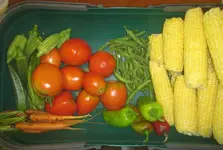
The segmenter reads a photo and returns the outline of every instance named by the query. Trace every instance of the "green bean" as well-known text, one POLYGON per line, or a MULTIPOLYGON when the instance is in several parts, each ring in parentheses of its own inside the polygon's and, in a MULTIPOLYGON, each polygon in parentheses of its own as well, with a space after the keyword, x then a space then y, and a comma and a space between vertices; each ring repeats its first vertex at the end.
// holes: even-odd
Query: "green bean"
POLYGON ((127 80, 122 77, 115 71, 114 70, 114 74, 117 79, 123 82, 128 83, 132 83, 132 81, 128 80, 127 80))
POLYGON ((99 48, 98 51, 101 51, 105 49, 105 48, 111 43, 107 42, 99 48))
POLYGON ((134 69, 133 66, 132 62, 130 60, 128 64, 129 70, 130 71, 132 71, 134 69))
POLYGON ((126 86, 128 90, 129 93, 132 93, 133 92, 133 88, 132 90, 131 86, 128 85, 130 84, 126 84, 126 86))
POLYGON ((127 103, 125 104, 129 104, 130 100, 132 100, 132 99, 136 94, 138 92, 143 88, 145 87, 143 86, 145 86, 151 82, 151 80, 148 80, 146 81, 141 84, 133 91, 129 97, 128 96, 127 103))
POLYGON ((138 45, 134 42, 130 41, 124 41, 116 40, 112 40, 111 39, 110 44, 118 44, 126 46, 134 47, 138 45))
POLYGON ((104 49, 104 48, 108 47, 109 51, 112 52, 112 53, 116 60, 116 68, 114 72, 114 76, 119 80, 125 83, 128 90, 129 97, 128 98, 127 105, 135 95, 138 92, 144 92, 151 95, 151 97, 154 97, 154 93, 150 75, 149 72, 149 61, 148 40, 148 36, 145 31, 139 32, 137 30, 135 31, 130 30, 125 27, 124 27, 126 31, 126 35, 124 37, 113 39, 105 43, 100 49, 104 49))
POLYGON ((135 34, 130 30, 129 30, 124 26, 125 29, 127 34, 128 35, 135 41, 140 45, 143 47, 145 47, 145 45, 141 42, 137 36, 135 36, 135 34))

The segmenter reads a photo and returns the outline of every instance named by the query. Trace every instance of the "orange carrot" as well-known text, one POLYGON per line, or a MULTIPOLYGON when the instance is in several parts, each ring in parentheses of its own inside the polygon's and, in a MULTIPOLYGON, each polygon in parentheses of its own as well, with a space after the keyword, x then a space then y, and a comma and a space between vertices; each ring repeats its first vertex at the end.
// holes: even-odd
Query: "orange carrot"
POLYGON ((29 116, 32 121, 35 122, 52 122, 65 120, 85 118, 91 115, 77 116, 65 116, 53 115, 45 113, 40 113, 34 114, 36 113, 32 114, 29 116))
POLYGON ((33 109, 29 109, 25 111, 26 113, 30 115, 33 114, 48 114, 50 113, 38 110, 33 109))
MULTIPOLYGON (((23 133, 27 133, 40 134, 41 133, 51 131, 49 130, 40 130, 28 129, 30 130, 26 129, 21 131, 25 132, 23 133)), ((84 130, 86 129, 80 128, 75 128, 67 127, 63 129, 68 130, 84 130)))
POLYGON ((67 120, 65 121, 60 121, 51 123, 47 122, 34 122, 36 123, 30 122, 20 122, 15 124, 15 128, 22 130, 56 130, 65 129, 67 127, 77 124, 85 122, 84 120, 67 120))
POLYGON ((23 130, 24 133, 35 133, 36 134, 46 132, 45 130, 23 130))

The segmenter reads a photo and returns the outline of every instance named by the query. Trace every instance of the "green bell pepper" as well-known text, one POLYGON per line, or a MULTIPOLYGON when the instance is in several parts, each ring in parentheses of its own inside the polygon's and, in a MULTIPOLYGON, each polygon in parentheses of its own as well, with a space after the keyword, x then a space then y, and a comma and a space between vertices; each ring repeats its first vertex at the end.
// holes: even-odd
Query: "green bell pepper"
POLYGON ((137 102, 137 106, 142 116, 147 120, 151 122, 158 121, 156 120, 163 121, 163 118, 164 114, 163 109, 161 105, 155 101, 150 99, 150 97, 146 96, 142 96, 138 98, 137 102))
POLYGON ((127 106, 119 110, 113 111, 105 110, 102 112, 104 120, 105 120, 105 122, 112 126, 116 127, 120 127, 121 128, 130 126, 136 119, 137 118, 137 114, 131 107, 127 106))

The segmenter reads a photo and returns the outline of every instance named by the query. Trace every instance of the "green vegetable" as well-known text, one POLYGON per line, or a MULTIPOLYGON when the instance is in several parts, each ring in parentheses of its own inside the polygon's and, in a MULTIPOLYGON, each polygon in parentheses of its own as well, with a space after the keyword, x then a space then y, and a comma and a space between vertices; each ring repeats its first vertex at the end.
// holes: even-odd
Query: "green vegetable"
POLYGON ((70 28, 67 29, 62 31, 58 34, 53 34, 49 36, 37 47, 38 51, 37 57, 39 57, 50 52, 53 48, 58 47, 56 48, 60 48, 63 43, 70 38, 71 30, 70 28))
POLYGON ((137 32, 139 31, 134 31, 130 30, 125 27, 126 34, 124 37, 113 39, 109 41, 98 50, 104 50, 107 46, 112 55, 113 54, 116 60, 116 68, 114 72, 114 76, 119 80, 125 83, 127 87, 128 93, 128 98, 126 104, 129 104, 133 99, 136 94, 136 93, 141 92, 145 94, 145 95, 149 95, 151 99, 155 98, 154 90, 152 85, 151 78, 149 70, 149 59, 148 40, 148 36, 145 31, 137 32))
POLYGON ((17 110, 22 110, 22 111, 26 109, 27 109, 27 102, 26 97, 27 97, 25 88, 24 87, 21 80, 20 79, 18 75, 14 69, 11 65, 10 63, 8 66, 10 75, 12 79, 13 83, 13 85, 16 96, 17 110))
POLYGON ((27 38, 23 35, 17 35, 14 39, 9 48, 7 52, 7 62, 8 64, 16 57, 18 49, 22 51, 23 51, 24 47, 25 47, 27 42, 27 38))
POLYGON ((59 50, 61 46, 64 42, 70 38, 71 30, 69 27, 68 29, 64 30, 61 32, 60 33, 61 37, 57 45, 57 47, 59 50))
POLYGON ((61 37, 61 35, 59 34, 53 34, 49 36, 44 40, 43 41, 37 48, 38 50, 37 57, 39 57, 48 53, 54 48, 56 47, 61 37))
POLYGON ((36 55, 36 53, 33 53, 31 56, 28 68, 28 73, 27 77, 28 83, 28 91, 30 106, 33 109, 38 109, 40 110, 44 108, 44 100, 37 95, 36 94, 34 90, 33 90, 31 78, 32 77, 32 73, 37 65, 39 64, 39 59, 36 55))
POLYGON ((29 30, 28 36, 29 35, 28 39, 27 44, 24 50, 24 54, 27 58, 28 60, 31 55, 41 43, 43 39, 42 38, 40 35, 40 33, 38 31, 38 26, 36 25, 35 24, 33 28, 30 32, 29 30))
POLYGON ((20 79, 24 82, 22 83, 26 83, 26 78, 27 80, 26 75, 27 77, 28 62, 26 57, 19 47, 17 47, 17 55, 15 59, 18 72, 20 76, 20 79))
POLYGON ((26 114, 22 111, 2 111, 4 112, 0 112, 0 120, 2 120, 6 118, 17 116, 19 117, 26 116, 26 114))
POLYGON ((135 35, 133 31, 129 30, 124 26, 125 29, 128 36, 130 37, 136 42, 140 45, 145 48, 146 48, 148 47, 144 44, 146 43, 144 43, 139 39, 141 38, 139 38, 135 35))
POLYGON ((138 98, 137 102, 137 106, 139 111, 144 118, 149 121, 152 122, 159 120, 159 121, 163 121, 163 116, 164 114, 163 109, 161 105, 155 101, 150 99, 150 97, 146 96, 142 96, 138 98))
POLYGON ((18 129, 14 128, 10 125, 0 125, 0 132, 14 131, 18 131, 18 129))
POLYGON ((5 125, 16 124, 14 123, 20 122, 24 122, 26 119, 26 117, 16 117, 12 118, 8 118, 3 120, 0 120, 0 124, 5 125))
POLYGON ((144 121, 136 122, 131 125, 132 129, 139 134, 144 135, 146 139, 145 138, 144 142, 148 142, 149 138, 149 134, 153 131, 153 128, 150 122, 145 120, 144 121))
POLYGON ((3 111, 5 112, 1 112, 0 115, 0 132, 11 131, 15 131, 18 129, 12 128, 14 127, 10 126, 18 122, 24 122, 27 118, 26 119, 27 115, 22 111, 3 111))
POLYGON ((112 126, 121 128, 130 126, 136 119, 137 118, 137 114, 131 107, 127 106, 119 110, 115 111, 104 110, 102 113, 103 115, 103 119, 104 117, 105 122, 112 126))

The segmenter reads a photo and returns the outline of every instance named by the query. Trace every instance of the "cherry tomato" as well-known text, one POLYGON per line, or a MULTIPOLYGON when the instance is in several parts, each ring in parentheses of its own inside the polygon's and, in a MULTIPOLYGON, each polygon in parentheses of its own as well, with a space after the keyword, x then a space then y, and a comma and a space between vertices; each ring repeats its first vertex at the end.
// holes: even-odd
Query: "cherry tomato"
POLYGON ((100 96, 101 100, 102 103, 105 108, 109 110, 118 110, 124 107, 127 99, 127 89, 124 83, 117 81, 108 81, 107 83, 107 87, 104 93, 100 96))
POLYGON ((83 40, 79 38, 73 38, 68 40, 63 43, 60 49, 60 53, 61 59, 64 63, 70 65, 74 65, 79 66, 84 64, 88 62, 91 56, 91 48, 86 41, 83 40))
POLYGON ((61 71, 55 66, 51 64, 43 63, 45 64, 39 64, 35 69, 32 74, 32 85, 34 89, 39 96, 54 96, 61 92, 63 88, 63 77, 61 71))
POLYGON ((61 71, 63 75, 64 79, 64 89, 69 90, 78 90, 82 88, 82 84, 84 75, 84 71, 80 68, 71 66, 67 66, 63 68, 62 67, 61 71))
POLYGON ((105 91, 106 85, 106 83, 104 79, 100 74, 93 72, 86 72, 84 76, 83 83, 82 85, 85 90, 92 95, 97 96, 101 95, 105 91))
POLYGON ((72 96, 72 94, 68 91, 64 91, 59 94, 55 96, 52 102, 52 106, 49 105, 51 104, 45 103, 45 110, 51 114, 56 115, 74 115, 76 113, 77 107, 75 101, 72 96))
POLYGON ((92 56, 89 62, 89 67, 90 71, 93 71, 98 73, 105 77, 109 77, 113 72, 116 66, 116 62, 114 56, 107 52, 103 51, 99 51, 92 55, 92 56))
POLYGON ((55 65, 57 67, 59 67, 61 62, 60 54, 58 49, 55 48, 47 54, 40 57, 40 62, 43 63, 49 63, 55 65))
POLYGON ((84 90, 82 90, 78 95, 76 101, 78 109, 78 115, 84 115, 89 113, 93 111, 98 105, 100 101, 100 98, 97 96, 93 96, 88 93, 84 90))

